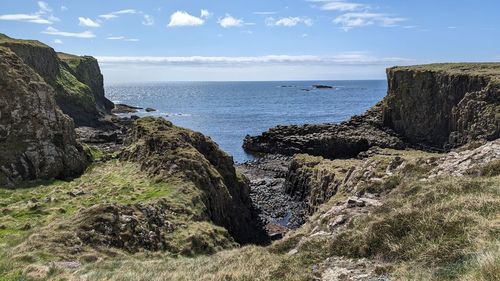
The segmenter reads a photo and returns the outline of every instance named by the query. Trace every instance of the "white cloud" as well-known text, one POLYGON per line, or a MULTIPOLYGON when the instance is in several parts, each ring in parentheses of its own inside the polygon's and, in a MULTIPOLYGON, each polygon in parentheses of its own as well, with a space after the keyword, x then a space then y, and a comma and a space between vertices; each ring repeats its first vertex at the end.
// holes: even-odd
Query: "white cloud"
POLYGON ((211 17, 212 15, 212 13, 205 9, 202 9, 200 15, 201 13, 200 17, 206 19, 211 17))
POLYGON ((40 10, 38 11, 41 13, 45 13, 52 12, 52 10, 49 5, 45 2, 41 1, 38 1, 37 3, 39 7, 40 10))
POLYGON ((225 17, 219 19, 218 22, 219 23, 221 27, 225 28, 234 27, 240 27, 244 25, 245 23, 243 19, 239 19, 235 18, 228 14, 226 14, 225 17))
POLYGON ((99 62, 110 64, 144 64, 167 65, 198 65, 202 64, 207 65, 218 65, 251 64, 286 64, 307 63, 327 65, 335 64, 340 65, 346 64, 351 65, 373 65, 382 64, 405 63, 411 62, 412 60, 403 58, 391 57, 380 58, 371 56, 368 52, 349 52, 330 56, 298 55, 279 55, 257 56, 235 57, 218 56, 216 57, 198 56, 176 57, 166 57, 144 56, 140 57, 134 56, 97 56, 99 62))
POLYGON ((59 39, 55 39, 54 42, 56 44, 63 44, 63 41, 59 39))
POLYGON ((113 14, 102 14, 104 15, 99 15, 99 17, 104 19, 107 20, 115 18, 119 17, 118 16, 113 14))
POLYGON ((106 14, 99 15, 99 17, 104 19, 107 20, 119 17, 119 15, 126 14, 136 14, 139 12, 133 9, 122 9, 124 10, 120 10, 116 11, 106 14))
POLYGON ((40 24, 51 24, 55 21, 59 21, 59 19, 51 14, 47 15, 53 11, 47 3, 42 1, 37 2, 39 9, 37 12, 29 14, 23 14, 25 13, 17 14, 10 14, 0 15, 0 20, 26 22, 40 24))
POLYGON ((258 15, 272 15, 276 14, 276 12, 268 11, 264 11, 260 12, 253 12, 253 14, 258 15))
POLYGON ((327 56, 312 56, 308 55, 298 56, 285 55, 271 56, 227 57, 208 57, 200 56, 178 57, 110 57, 96 56, 108 83, 127 82, 162 81, 168 80, 173 81, 218 81, 222 80, 229 81, 255 81, 274 80, 278 81, 291 80, 372 79, 385 79, 385 68, 394 65, 404 65, 415 64, 416 60, 392 57, 379 57, 373 56, 369 53, 359 52, 353 52, 327 56))
POLYGON ((370 8, 370 6, 365 4, 351 2, 347 2, 340 0, 309 0, 309 2, 312 2, 323 3, 319 5, 320 10, 335 11, 339 11, 343 12, 352 11, 356 11, 370 8))
POLYGON ((67 7, 63 5, 63 6, 60 7, 61 12, 62 11, 65 11, 69 9, 67 7))
POLYGON ((393 17, 389 16, 385 14, 377 13, 363 12, 358 13, 347 13, 339 16, 335 18, 333 22, 336 24, 341 25, 344 31, 348 31, 354 28, 372 25, 376 24, 379 25, 388 27, 395 26, 399 23, 406 20, 405 18, 393 17))
POLYGON ((13 21, 17 21, 34 23, 41 24, 52 24, 52 21, 43 18, 39 15, 29 14, 9 14, 5 15, 0 15, 0 20, 13 21))
POLYGON ((266 25, 271 26, 279 26, 292 27, 302 23, 307 26, 311 26, 313 25, 313 21, 309 18, 305 17, 286 17, 278 19, 275 19, 271 17, 270 17, 266 19, 266 25))
POLYGON ((60 31, 52 27, 48 27, 45 31, 42 31, 42 33, 52 35, 68 37, 85 38, 92 38, 96 37, 91 31, 77 32, 70 32, 60 31))
POLYGON ((93 20, 89 18, 79 17, 78 20, 79 20, 79 24, 80 26, 91 27, 100 27, 100 24, 98 22, 94 21, 93 20))
POLYGON ((132 9, 123 9, 125 10, 121 10, 113 12, 112 14, 136 14, 137 12, 136 10, 132 9))
POLYGON ((154 24, 154 20, 150 15, 146 14, 144 14, 142 24, 148 26, 150 26, 154 24))
POLYGON ((168 27, 192 26, 199 26, 204 24, 205 22, 203 19, 192 15, 184 11, 177 11, 171 15, 170 20, 168 27))
POLYGON ((139 39, 133 38, 127 38, 123 36, 113 36, 105 38, 108 40, 117 40, 121 41, 136 42, 140 41, 139 39))
POLYGON ((110 36, 112 37, 108 37, 105 39, 112 40, 122 40, 126 38, 123 36, 110 36))

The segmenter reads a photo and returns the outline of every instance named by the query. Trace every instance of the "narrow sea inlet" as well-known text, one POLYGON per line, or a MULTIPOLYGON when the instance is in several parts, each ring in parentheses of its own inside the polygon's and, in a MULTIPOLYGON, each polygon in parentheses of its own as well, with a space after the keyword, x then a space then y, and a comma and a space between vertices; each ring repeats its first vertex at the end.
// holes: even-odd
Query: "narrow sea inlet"
POLYGON ((106 96, 115 103, 121 103, 144 108, 151 107, 158 111, 152 112, 139 111, 136 115, 141 116, 147 115, 162 116, 179 126, 195 130, 211 137, 225 151, 232 155, 235 161, 240 163, 253 158, 242 150, 243 138, 247 135, 257 135, 271 127, 279 125, 334 123, 344 121, 353 115, 362 113, 382 99, 387 91, 387 82, 383 80, 355 81, 285 81, 263 82, 178 82, 105 85, 106 96), (333 86, 331 88, 318 88, 313 85, 333 86))

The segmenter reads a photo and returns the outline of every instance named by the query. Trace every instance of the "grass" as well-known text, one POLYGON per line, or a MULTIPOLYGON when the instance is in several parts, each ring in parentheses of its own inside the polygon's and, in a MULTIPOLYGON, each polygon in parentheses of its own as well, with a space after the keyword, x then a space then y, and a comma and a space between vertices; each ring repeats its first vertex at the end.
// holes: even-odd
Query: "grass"
POLYGON ((5 44, 3 43, 12 44, 28 45, 32 46, 46 48, 50 48, 49 46, 44 44, 39 41, 35 40, 29 40, 15 39, 11 38, 4 34, 0 33, 0 44, 5 44))
POLYGON ((99 259, 107 259, 111 257, 133 257, 133 254, 119 249, 108 249, 90 246, 84 246, 78 254, 70 253, 73 234, 86 209, 101 204, 115 204, 129 206, 140 204, 145 206, 149 204, 156 205, 159 200, 164 200, 172 212, 168 218, 175 230, 167 234, 168 251, 162 253, 167 256, 186 255, 190 256, 202 253, 211 253, 236 246, 226 230, 205 220, 202 208, 194 198, 198 196, 192 184, 181 179, 173 178, 167 182, 148 177, 140 169, 139 164, 115 160, 95 164, 81 177, 70 182, 58 181, 48 181, 32 183, 14 190, 0 188, 0 272, 1 280, 26 280, 27 276, 25 271, 28 265, 46 269, 51 261, 66 261, 79 260, 83 263, 88 263, 86 256, 93 256, 99 259))
MULTIPOLYGON (((485 281, 500 280, 500 180, 498 160, 481 167, 481 177, 444 177, 425 179, 432 166, 429 161, 438 155, 417 151, 399 151, 384 149, 367 161, 372 172, 371 177, 383 177, 387 166, 396 156, 406 160, 406 165, 375 188, 366 182, 357 189, 341 189, 310 218, 308 223, 267 247, 247 246, 239 248, 227 238, 227 231, 206 221, 194 219, 203 215, 197 200, 199 189, 182 179, 173 177, 167 182, 145 176, 138 164, 114 160, 93 165, 82 177, 70 182, 54 181, 40 182, 14 190, 0 190, 0 268, 2 280, 118 280, 288 280, 299 281, 317 278, 314 267, 330 256, 369 259, 385 266, 379 270, 394 280, 474 280, 485 281), (56 235, 80 216, 82 209, 105 202, 119 204, 157 204, 159 199, 165 199, 176 212, 171 218, 178 228, 166 238, 173 246, 172 250, 154 252, 142 251, 131 253, 109 248, 85 248, 77 256, 63 252, 65 247, 52 248, 50 239, 41 241, 32 238, 35 234, 56 235), (321 215, 338 203, 345 202, 347 197, 369 191, 384 194, 382 206, 374 207, 368 213, 357 216, 334 235, 311 236, 315 227, 321 224, 321 215), (77 269, 57 269, 49 265, 49 261, 58 260, 70 261, 76 259, 84 265, 77 269), (85 194, 73 196, 68 193, 77 190, 85 190, 85 194), (297 253, 289 254, 292 249, 297 253)), ((352 165, 360 167, 360 160, 323 160, 317 157, 299 156, 309 167, 343 174, 352 165)), ((100 152, 96 150, 93 155, 100 158, 100 152)))

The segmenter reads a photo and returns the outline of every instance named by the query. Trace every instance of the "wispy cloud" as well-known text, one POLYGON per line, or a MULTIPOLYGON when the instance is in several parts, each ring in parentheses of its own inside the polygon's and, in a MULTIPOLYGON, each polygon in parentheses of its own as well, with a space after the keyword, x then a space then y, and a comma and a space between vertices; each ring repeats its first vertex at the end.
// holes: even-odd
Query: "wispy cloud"
POLYGON ((344 31, 348 31, 352 29, 367 26, 374 25, 386 27, 394 27, 407 20, 406 18, 396 16, 376 11, 378 8, 362 3, 340 0, 306 0, 309 2, 317 3, 313 6, 325 11, 341 12, 342 14, 337 16, 333 21, 334 24, 339 25, 344 31))
POLYGON ((140 41, 139 39, 133 38, 127 38, 123 36, 113 36, 105 38, 108 40, 117 40, 121 41, 136 42, 140 41))
POLYGON ((235 18, 230 15, 231 14, 226 14, 225 17, 219 19, 218 22, 220 26, 224 28, 237 27, 241 27, 245 25, 254 25, 254 23, 247 23, 242 19, 235 18))
POLYGON ((332 21, 336 24, 341 25, 341 27, 344 31, 348 31, 354 28, 372 25, 376 24, 382 26, 389 27, 393 26, 397 26, 397 24, 406 20, 405 18, 396 17, 392 17, 381 13, 361 12, 355 13, 347 13, 337 17, 332 21))
POLYGON ((83 17, 79 17, 78 20, 79 20, 79 24, 80 26, 91 27, 100 27, 100 24, 98 22, 91 20, 93 19, 83 17))
POLYGON ((40 15, 18 14, 8 14, 6 15, 0 15, 0 20, 13 21, 18 21, 34 23, 41 24, 52 24, 52 22, 47 19, 43 19, 40 15))
POLYGON ((59 39, 55 39, 54 42, 56 44, 63 44, 63 41, 59 39))
POLYGON ((142 15, 142 19, 143 18, 141 22, 143 25, 150 26, 154 25, 154 18, 150 15, 141 11, 133 9, 122 9, 105 14, 99 15, 99 18, 106 20, 109 20, 117 18, 123 15, 129 14, 134 15, 142 15))
POLYGON ((52 35, 68 37, 83 38, 92 38, 97 37, 91 31, 77 32, 70 32, 60 31, 57 29, 52 27, 48 27, 46 30, 42 31, 42 33, 52 35))
POLYGON ((42 1, 38 1, 37 3, 41 12, 45 13, 49 13, 53 11, 52 10, 50 6, 49 7, 48 3, 42 1))
MULTIPOLYGON (((177 11, 171 15, 170 18, 170 23, 169 21, 168 27, 173 27, 192 26, 198 26, 202 25, 206 22, 203 18, 194 16, 184 11, 177 11)), ((201 13, 202 15, 203 13, 203 9, 201 13)))
POLYGON ((104 19, 107 20, 120 17, 119 16, 119 15, 128 14, 137 14, 138 12, 134 9, 122 9, 124 10, 120 10, 116 11, 106 14, 99 15, 99 17, 104 19))
POLYGON ((200 15, 200 17, 206 19, 211 17, 212 15, 213 14, 209 11, 205 9, 202 9, 200 15))
POLYGON ((343 0, 308 0, 308 2, 310 2, 321 3, 318 5, 321 10, 334 11, 339 11, 343 12, 352 11, 356 11, 364 9, 368 9, 371 7, 368 5, 359 3, 342 1, 343 0))
POLYGON ((145 56, 141 57, 133 56, 97 56, 99 62, 110 64, 119 64, 174 65, 212 65, 221 66, 225 65, 244 64, 301 64, 305 63, 330 65, 331 64, 341 65, 346 64, 351 65, 377 65, 382 64, 405 63, 413 61, 405 58, 391 57, 380 58, 372 56, 364 52, 350 52, 329 56, 299 55, 279 55, 257 56, 230 57, 222 56, 198 56, 176 57, 163 57, 145 56))
POLYGON ((37 12, 28 14, 24 13, 16 14, 8 14, 0 15, 0 20, 11 21, 16 21, 33 23, 40 24, 51 24, 55 21, 59 21, 59 19, 52 14, 52 9, 47 3, 42 1, 37 2, 39 10, 37 12))
POLYGON ((279 26, 292 27, 297 25, 301 23, 307 26, 312 26, 313 22, 310 18, 306 17, 285 17, 277 19, 276 19, 272 17, 268 17, 265 22, 266 22, 266 25, 271 26, 279 26))
POLYGON ((153 17, 147 14, 145 14, 144 13, 143 18, 142 24, 148 26, 150 26, 154 24, 154 20, 153 17))
POLYGON ((270 11, 263 11, 259 12, 253 12, 253 14, 258 15, 272 15, 276 14, 276 12, 270 11))

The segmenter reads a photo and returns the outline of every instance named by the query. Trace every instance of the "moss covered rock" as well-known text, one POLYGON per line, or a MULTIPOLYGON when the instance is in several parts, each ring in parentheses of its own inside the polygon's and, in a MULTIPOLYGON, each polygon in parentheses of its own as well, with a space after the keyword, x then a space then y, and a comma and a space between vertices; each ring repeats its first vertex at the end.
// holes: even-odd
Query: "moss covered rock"
POLYGON ((54 99, 54 90, 20 58, 13 51, 0 46, 0 177, 0 186, 13 186, 20 181, 42 178, 64 178, 76 176, 86 168, 88 162, 88 158, 81 145, 76 142, 75 137, 73 121, 59 110, 54 99))
POLYGON ((18 55, 21 59, 43 78, 45 82, 55 89, 56 102, 63 112, 70 116, 74 121, 77 126, 96 126, 100 124, 99 119, 110 112, 113 107, 112 103, 104 97, 103 78, 96 59, 86 56, 81 57, 62 53, 57 53, 50 47, 38 41, 32 40, 24 40, 14 39, 0 33, 0 45, 8 48, 18 55))
POLYGON ((179 178, 193 183, 201 201, 203 211, 213 222, 227 228, 238 243, 261 242, 266 239, 264 231, 260 226, 250 201, 248 185, 244 178, 236 173, 232 157, 220 150, 216 143, 200 133, 174 126, 170 122, 160 118, 147 117, 137 120, 126 141, 127 146, 121 155, 121 159, 140 163, 142 167, 149 175, 163 179, 179 178))

